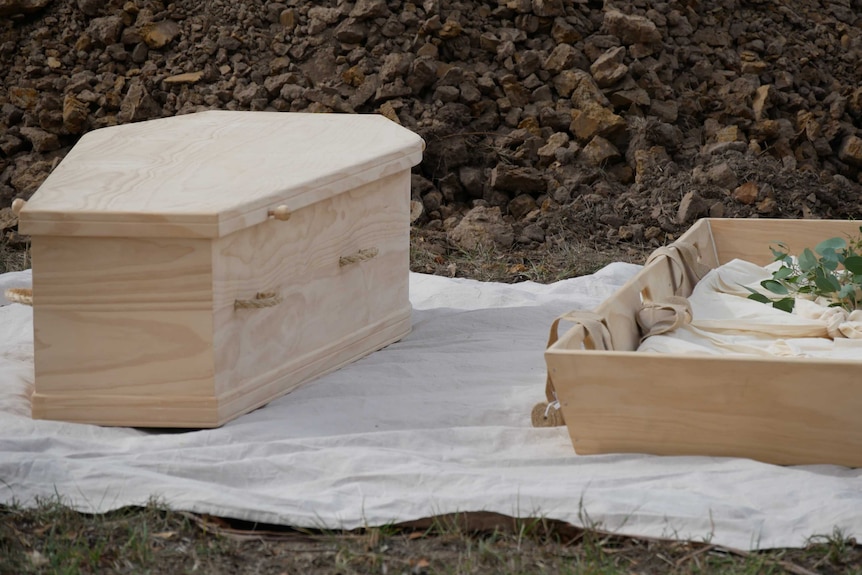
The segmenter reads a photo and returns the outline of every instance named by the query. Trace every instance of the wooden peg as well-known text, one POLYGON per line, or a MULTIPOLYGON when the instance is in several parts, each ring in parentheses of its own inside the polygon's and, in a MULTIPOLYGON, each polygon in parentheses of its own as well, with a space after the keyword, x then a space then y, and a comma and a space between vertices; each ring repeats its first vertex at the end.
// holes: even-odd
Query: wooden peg
POLYGON ((291 212, 287 205, 280 205, 275 208, 269 209, 267 213, 269 217, 282 221, 286 221, 291 217, 291 212))
POLYGON ((12 210, 15 215, 19 215, 20 212, 26 204, 26 201, 20 198, 16 198, 11 205, 12 210))

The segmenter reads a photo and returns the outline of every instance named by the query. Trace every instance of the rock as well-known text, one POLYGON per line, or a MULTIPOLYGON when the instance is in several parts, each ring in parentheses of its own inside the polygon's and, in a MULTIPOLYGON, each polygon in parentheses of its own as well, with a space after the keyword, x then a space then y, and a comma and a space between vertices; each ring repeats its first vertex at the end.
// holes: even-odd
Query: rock
POLYGON ((483 170, 473 166, 464 166, 460 168, 458 173, 461 184, 467 194, 474 198, 479 198, 483 197, 486 180, 483 170))
POLYGON ((537 204, 534 198, 527 194, 521 194, 511 200, 508 205, 509 212, 516 220, 520 220, 529 213, 537 208, 537 204))
POLYGON ((740 140, 740 131, 737 125, 730 125, 722 128, 716 132, 715 137, 716 141, 720 143, 729 142, 734 142, 740 140))
POLYGON ((55 150, 60 148, 60 142, 57 135, 46 131, 40 128, 32 127, 25 127, 20 129, 21 135, 32 144, 34 151, 42 153, 55 150))
POLYGON ((463 29, 459 22, 452 20, 447 20, 437 33, 440 38, 446 40, 456 38, 462 34, 463 29))
POLYGON ((854 135, 848 135, 842 142, 838 150, 838 156, 840 160, 856 166, 862 167, 862 138, 854 135))
POLYGON ((557 158, 557 152, 562 148, 567 147, 570 139, 568 134, 564 132, 556 132, 549 137, 546 144, 540 148, 537 153, 541 164, 546 165, 553 161, 557 158))
POLYGON ((653 22, 643 16, 629 15, 623 13, 616 10, 608 10, 604 16, 604 26, 608 33, 613 35, 620 39, 623 43, 628 45, 635 44, 646 44, 657 43, 661 41, 661 35, 656 26, 653 22))
POLYGON ((29 197, 44 181, 48 176, 52 170, 52 161, 43 160, 42 161, 26 162, 19 162, 16 166, 12 174, 10 182, 13 187, 19 196, 29 197))
POLYGON ((503 220, 500 208, 496 206, 491 207, 477 206, 469 211, 453 230, 447 233, 450 240, 462 248, 468 250, 476 250, 496 246, 502 249, 509 249, 514 242, 514 231, 511 225, 503 220))
POLYGON ((563 0, 532 0, 532 12, 537 16, 546 18, 551 17, 564 16, 565 12, 563 0))
POLYGON ((11 228, 17 226, 18 222, 18 217, 10 207, 0 208, 0 231, 4 231, 11 228))
POLYGON ((121 17, 117 16, 105 16, 107 17, 96 18, 91 21, 86 34, 93 40, 104 46, 107 46, 115 43, 119 40, 123 25, 121 17))
POLYGON ((756 91, 752 104, 754 115, 756 120, 761 120, 771 104, 775 93, 775 89, 772 85, 768 84, 759 87, 756 91))
POLYGON ((254 82, 252 82, 245 86, 238 86, 234 91, 233 95, 236 101, 243 106, 250 106, 254 100, 259 99, 267 100, 268 96, 268 93, 264 87, 254 82))
POLYGON ((589 73, 582 70, 574 70, 569 71, 573 76, 575 83, 571 92, 571 100, 573 105, 580 108, 595 104, 602 106, 609 106, 610 102, 595 82, 589 73))
POLYGON ((170 76, 164 79, 165 84, 193 84, 198 82, 203 78, 204 72, 202 71, 198 71, 194 72, 191 72, 170 76))
POLYGON ((618 234, 621 241, 640 242, 644 240, 644 224, 632 224, 630 225, 624 225, 619 227, 618 234))
POLYGON ((607 88, 619 82, 628 72, 628 67, 623 62, 626 52, 625 47, 621 47, 612 48, 603 53, 590 67, 590 71, 597 84, 600 88, 607 88))
POLYGON ((74 94, 69 93, 64 97, 62 114, 64 127, 70 134, 81 134, 86 126, 89 111, 87 105, 76 98, 74 94))
POLYGON ((618 149, 610 142, 606 139, 600 136, 594 136, 581 152, 587 162, 594 166, 600 167, 611 160, 618 159, 621 155, 618 149))
POLYGON ((0 17, 6 17, 30 14, 40 11, 50 4, 53 0, 0 0, 0 17))
POLYGON ((759 213, 765 215, 769 215, 774 213, 777 209, 777 203, 775 199, 771 197, 767 197, 757 203, 756 208, 759 213))
POLYGON ((7 133, 1 136, 0 137, 0 149, 8 158, 20 151, 24 149, 24 141, 16 136, 7 133))
POLYGON ((131 122, 154 118, 161 116, 161 108, 158 104, 151 96, 139 80, 133 80, 130 85, 127 93, 121 103, 118 118, 120 122, 131 122))
POLYGON ((510 165, 500 163, 491 171, 490 182, 490 186, 494 189, 502 191, 518 193, 541 193, 547 191, 547 184, 541 173, 535 169, 510 165))
POLYGON ((391 101, 385 101, 378 109, 378 113, 379 113, 390 120, 400 125, 402 123, 391 101))
POLYGON ((28 88, 16 86, 9 87, 8 94, 9 102, 16 107, 26 110, 30 110, 36 107, 39 98, 38 91, 32 88, 28 88))
POLYGON ((94 17, 101 13, 106 4, 106 0, 77 0, 77 5, 80 11, 87 16, 94 17))
POLYGON ((634 152, 635 166, 635 182, 639 184, 645 182, 647 178, 657 173, 661 173, 666 165, 671 161, 665 148, 661 146, 653 146, 647 149, 639 149, 634 152))
POLYGON ((569 44, 559 44, 553 50, 543 63, 542 68, 554 74, 558 74, 564 70, 572 68, 579 59, 580 54, 574 47, 569 44))
POLYGON ((757 199, 759 190, 757 184, 754 182, 745 182, 734 190, 731 195, 734 200, 742 204, 751 205, 755 203, 757 199))
POLYGON ((665 122, 670 123, 675 123, 678 117, 679 107, 676 102, 665 100, 653 99, 650 104, 649 113, 656 116, 665 122))
POLYGON ((704 145, 702 148, 701 154, 705 157, 713 155, 721 155, 730 150, 740 152, 744 152, 747 147, 745 142, 739 141, 732 141, 728 142, 716 142, 704 145))
POLYGON ((519 238, 519 243, 527 243, 536 242, 541 243, 545 241, 546 237, 545 231, 542 226, 536 223, 531 223, 524 227, 519 238))
POLYGON ((384 17, 389 14, 389 8, 388 8, 385 0, 358 0, 350 13, 350 17, 355 18, 359 20, 363 20, 375 18, 384 17))
POLYGON ((580 109, 573 109, 571 113, 572 121, 569 129, 580 141, 587 141, 597 135, 608 137, 625 130, 627 124, 623 118, 615 114, 609 109, 594 103, 588 103, 580 109))
POLYGON ((677 214, 677 224, 681 225, 685 225, 689 224, 699 217, 705 214, 709 208, 707 203, 696 191, 692 190, 685 194, 680 202, 677 214))
POLYGON ((174 20, 166 20, 153 23, 148 23, 141 27, 141 35, 143 40, 150 49, 160 49, 171 43, 181 32, 179 25, 174 20))
POLYGON ((635 88, 629 89, 617 90, 611 93, 608 97, 611 104, 616 108, 629 108, 634 105, 643 108, 649 108, 651 101, 648 93, 643 88, 635 88))
POLYGON ((712 183, 727 190, 737 187, 738 181, 736 174, 727 162, 721 162, 707 170, 706 175, 707 179, 712 183))

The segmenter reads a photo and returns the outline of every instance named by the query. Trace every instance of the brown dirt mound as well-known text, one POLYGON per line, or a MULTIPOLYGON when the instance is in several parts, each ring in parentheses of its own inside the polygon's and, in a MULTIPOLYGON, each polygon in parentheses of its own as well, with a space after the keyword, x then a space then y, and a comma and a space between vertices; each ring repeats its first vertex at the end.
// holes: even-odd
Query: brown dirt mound
POLYGON ((81 135, 99 127, 209 109, 231 109, 383 114, 425 137, 426 157, 413 176, 413 197, 424 208, 416 224, 418 234, 445 252, 492 247, 503 252, 543 251, 563 243, 587 244, 614 254, 628 246, 643 250, 671 241, 698 216, 857 218, 862 214, 862 11, 851 0, 610 2, 547 0, 502 0, 475 3, 444 0, 207 1, 9 0, 0 4, 0 67, 6 80, 0 91, 0 204, 30 195, 81 135))

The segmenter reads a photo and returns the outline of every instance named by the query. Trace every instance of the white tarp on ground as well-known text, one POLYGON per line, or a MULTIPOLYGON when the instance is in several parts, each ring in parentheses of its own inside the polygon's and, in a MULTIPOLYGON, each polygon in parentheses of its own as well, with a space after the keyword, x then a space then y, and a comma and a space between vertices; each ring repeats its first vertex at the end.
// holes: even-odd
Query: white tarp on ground
MULTIPOLYGON (((542 399, 545 373, 542 354, 551 319, 570 309, 592 309, 638 270, 638 266, 617 263, 591 275, 546 286, 534 284, 503 285, 414 274, 411 278, 414 331, 405 339, 216 430, 171 433, 30 420, 28 397, 33 385, 31 309, 17 304, 0 308, 0 502, 28 505, 56 494, 82 511, 100 512, 157 498, 175 509, 298 527, 352 528, 412 520, 451 512, 490 511, 518 517, 542 516, 581 525, 585 516, 604 529, 631 535, 687 538, 747 549, 802 546, 811 535, 831 534, 835 528, 862 539, 862 471, 833 466, 780 467, 742 459, 632 455, 576 456, 564 428, 532 429, 529 410, 542 399)), ((0 288, 29 284, 28 273, 0 275, 0 288)))

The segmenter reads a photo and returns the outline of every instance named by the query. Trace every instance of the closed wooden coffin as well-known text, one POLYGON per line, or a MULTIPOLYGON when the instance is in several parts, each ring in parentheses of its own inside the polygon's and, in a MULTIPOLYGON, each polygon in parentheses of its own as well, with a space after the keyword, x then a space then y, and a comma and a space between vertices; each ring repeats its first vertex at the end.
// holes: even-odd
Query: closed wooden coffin
MULTIPOLYGON (((662 256, 651 262, 620 290, 595 310, 610 331, 613 349, 598 352, 577 323, 546 350, 545 359, 575 451, 579 454, 632 452, 666 455, 698 455, 744 457, 779 464, 833 464, 862 467, 862 361, 726 356, 700 356, 635 352, 641 336, 635 317, 644 300, 660 301, 672 295, 691 295, 675 287, 684 284, 676 266, 662 256)), ((859 221, 703 219, 677 241, 695 245, 701 263, 713 268, 738 257, 764 266, 773 260, 769 247, 782 240, 795 254, 830 237, 858 235, 859 221)))
POLYGON ((421 160, 422 138, 381 116, 211 111, 97 130, 84 136, 20 211, 20 232, 32 235, 35 370, 32 417, 109 425, 172 427, 213 427, 262 405, 310 380, 400 339, 410 331, 410 305, 408 299, 410 168, 421 160))

